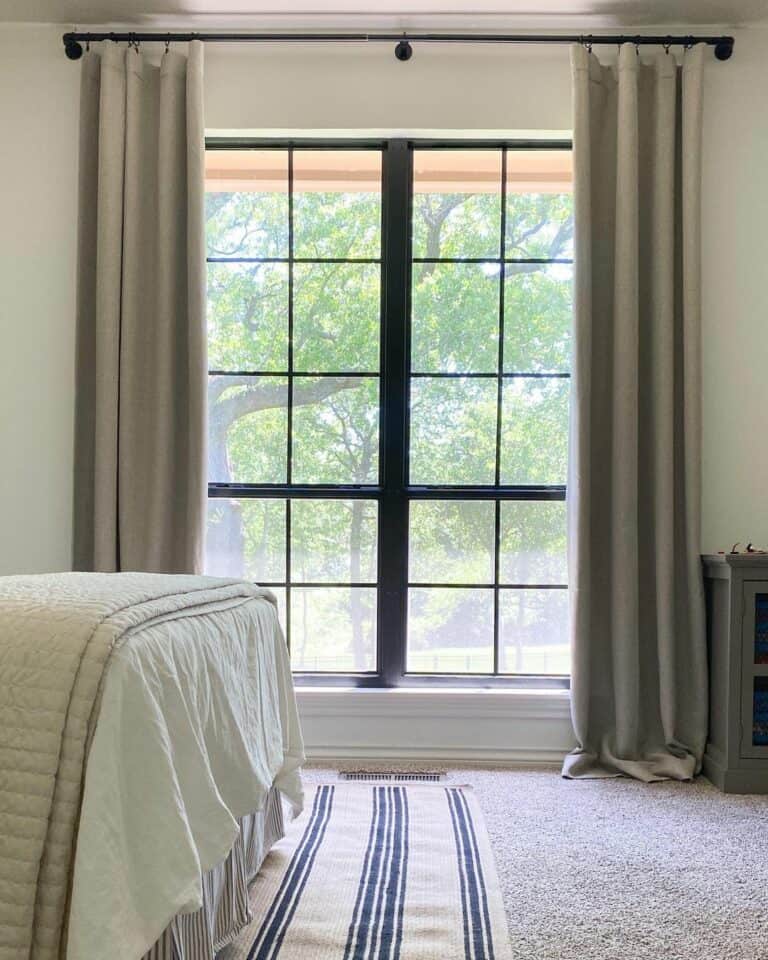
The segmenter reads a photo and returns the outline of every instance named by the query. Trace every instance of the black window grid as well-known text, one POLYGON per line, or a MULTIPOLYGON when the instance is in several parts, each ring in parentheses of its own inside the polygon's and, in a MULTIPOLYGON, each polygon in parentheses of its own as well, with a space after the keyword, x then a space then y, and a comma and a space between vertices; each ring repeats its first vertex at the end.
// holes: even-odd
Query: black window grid
POLYGON ((565 484, 501 484, 501 441, 504 381, 516 379, 570 379, 570 371, 504 371, 505 280, 507 264, 573 264, 573 258, 506 257, 507 159, 509 149, 571 149, 571 141, 478 142, 378 141, 365 144, 359 141, 304 141, 208 140, 207 147, 216 149, 273 148, 288 151, 288 257, 207 257, 207 263, 275 263, 288 265, 288 370, 209 370, 209 376, 263 376, 289 380, 286 484, 210 483, 208 493, 211 499, 228 497, 284 499, 286 504, 285 581, 259 581, 263 586, 285 590, 286 634, 291 641, 291 588, 333 589, 376 588, 378 592, 376 669, 357 674, 294 672, 300 682, 339 685, 378 686, 432 683, 457 685, 490 686, 523 683, 528 686, 569 686, 569 677, 499 673, 501 631, 499 597, 504 590, 567 590, 566 583, 500 583, 501 505, 506 500, 565 501, 565 484), (384 425, 392 410, 385 409, 382 379, 399 379, 385 369, 388 344, 393 338, 388 269, 392 247, 407 268, 400 333, 404 347, 402 378, 406 396, 398 414, 402 428, 400 464, 389 475, 402 471, 398 497, 405 509, 406 521, 389 525, 392 535, 399 529, 404 568, 408 566, 408 505, 414 500, 485 500, 494 503, 493 583, 457 583, 411 581, 406 575, 400 582, 399 648, 394 657, 387 641, 386 616, 382 616, 382 603, 388 592, 381 573, 384 548, 382 505, 387 501, 386 456, 379 456, 379 476, 377 484, 292 484, 293 379, 297 377, 377 377, 380 383, 380 452, 385 449, 384 425), (496 149, 502 153, 500 201, 500 252, 498 257, 414 257, 410 254, 411 228, 412 148, 429 149, 496 149), (382 151, 382 248, 380 257, 312 258, 294 256, 293 151, 298 148, 327 149, 378 149, 382 151), (318 263, 379 264, 382 268, 380 371, 298 371, 293 369, 293 265, 318 263), (497 265, 499 292, 498 363, 496 372, 412 370, 411 362, 410 274, 416 263, 497 265), (409 484, 408 442, 410 382, 417 379, 497 379, 495 484, 409 484), (493 590, 493 673, 427 674, 406 670, 408 592, 412 588, 493 590), (343 582, 293 581, 291 574, 291 499, 369 499, 377 502, 379 521, 377 581, 343 582), (399 169, 390 179, 402 178, 404 157, 407 165, 408 192, 407 221, 393 226, 385 208, 386 156, 400 156, 399 169))

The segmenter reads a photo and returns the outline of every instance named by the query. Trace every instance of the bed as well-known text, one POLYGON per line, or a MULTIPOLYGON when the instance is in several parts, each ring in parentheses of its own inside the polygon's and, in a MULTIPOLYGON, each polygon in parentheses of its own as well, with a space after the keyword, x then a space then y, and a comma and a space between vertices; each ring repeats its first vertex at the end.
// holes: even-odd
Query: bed
POLYGON ((187 576, 73 573, 0 579, 0 960, 141 960, 209 960, 251 919, 246 888, 272 844, 282 835, 282 798, 297 812, 303 804, 299 774, 303 749, 287 653, 270 592, 242 581, 187 576))

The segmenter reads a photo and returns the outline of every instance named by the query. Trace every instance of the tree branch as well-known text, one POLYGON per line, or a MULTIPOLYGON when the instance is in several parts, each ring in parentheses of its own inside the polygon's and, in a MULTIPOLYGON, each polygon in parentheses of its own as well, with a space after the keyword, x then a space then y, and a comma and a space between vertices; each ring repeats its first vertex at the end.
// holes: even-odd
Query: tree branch
MULTIPOLYGON (((279 408, 286 408, 288 404, 288 383, 271 384, 263 381, 267 378, 259 378, 255 384, 253 377, 241 376, 226 377, 221 376, 209 377, 209 396, 211 400, 211 418, 229 426, 237 419, 260 410, 279 408), (222 393, 230 387, 246 387, 231 396, 221 399, 222 393)), ((360 378, 342 377, 340 378, 323 378, 303 384, 294 387, 293 406, 301 406, 317 403, 341 391, 360 387, 360 378)))

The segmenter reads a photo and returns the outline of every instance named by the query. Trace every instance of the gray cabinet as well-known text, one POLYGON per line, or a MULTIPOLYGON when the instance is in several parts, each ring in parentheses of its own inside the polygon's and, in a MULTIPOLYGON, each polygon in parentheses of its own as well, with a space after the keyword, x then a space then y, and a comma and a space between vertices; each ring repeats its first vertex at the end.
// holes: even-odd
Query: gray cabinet
POLYGON ((703 556, 707 606, 707 635, 710 677, 710 716, 709 733, 704 762, 704 773, 718 788, 731 793, 768 793, 768 555, 729 555, 703 556))

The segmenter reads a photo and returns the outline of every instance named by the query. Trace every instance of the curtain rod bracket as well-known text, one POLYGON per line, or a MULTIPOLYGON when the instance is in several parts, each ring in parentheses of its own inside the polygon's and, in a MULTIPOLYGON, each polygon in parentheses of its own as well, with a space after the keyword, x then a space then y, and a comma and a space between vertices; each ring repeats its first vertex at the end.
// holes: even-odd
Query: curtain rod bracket
POLYGON ((413 50, 411 45, 407 40, 403 39, 397 43, 394 53, 397 60, 404 62, 408 61, 413 56, 413 50))

